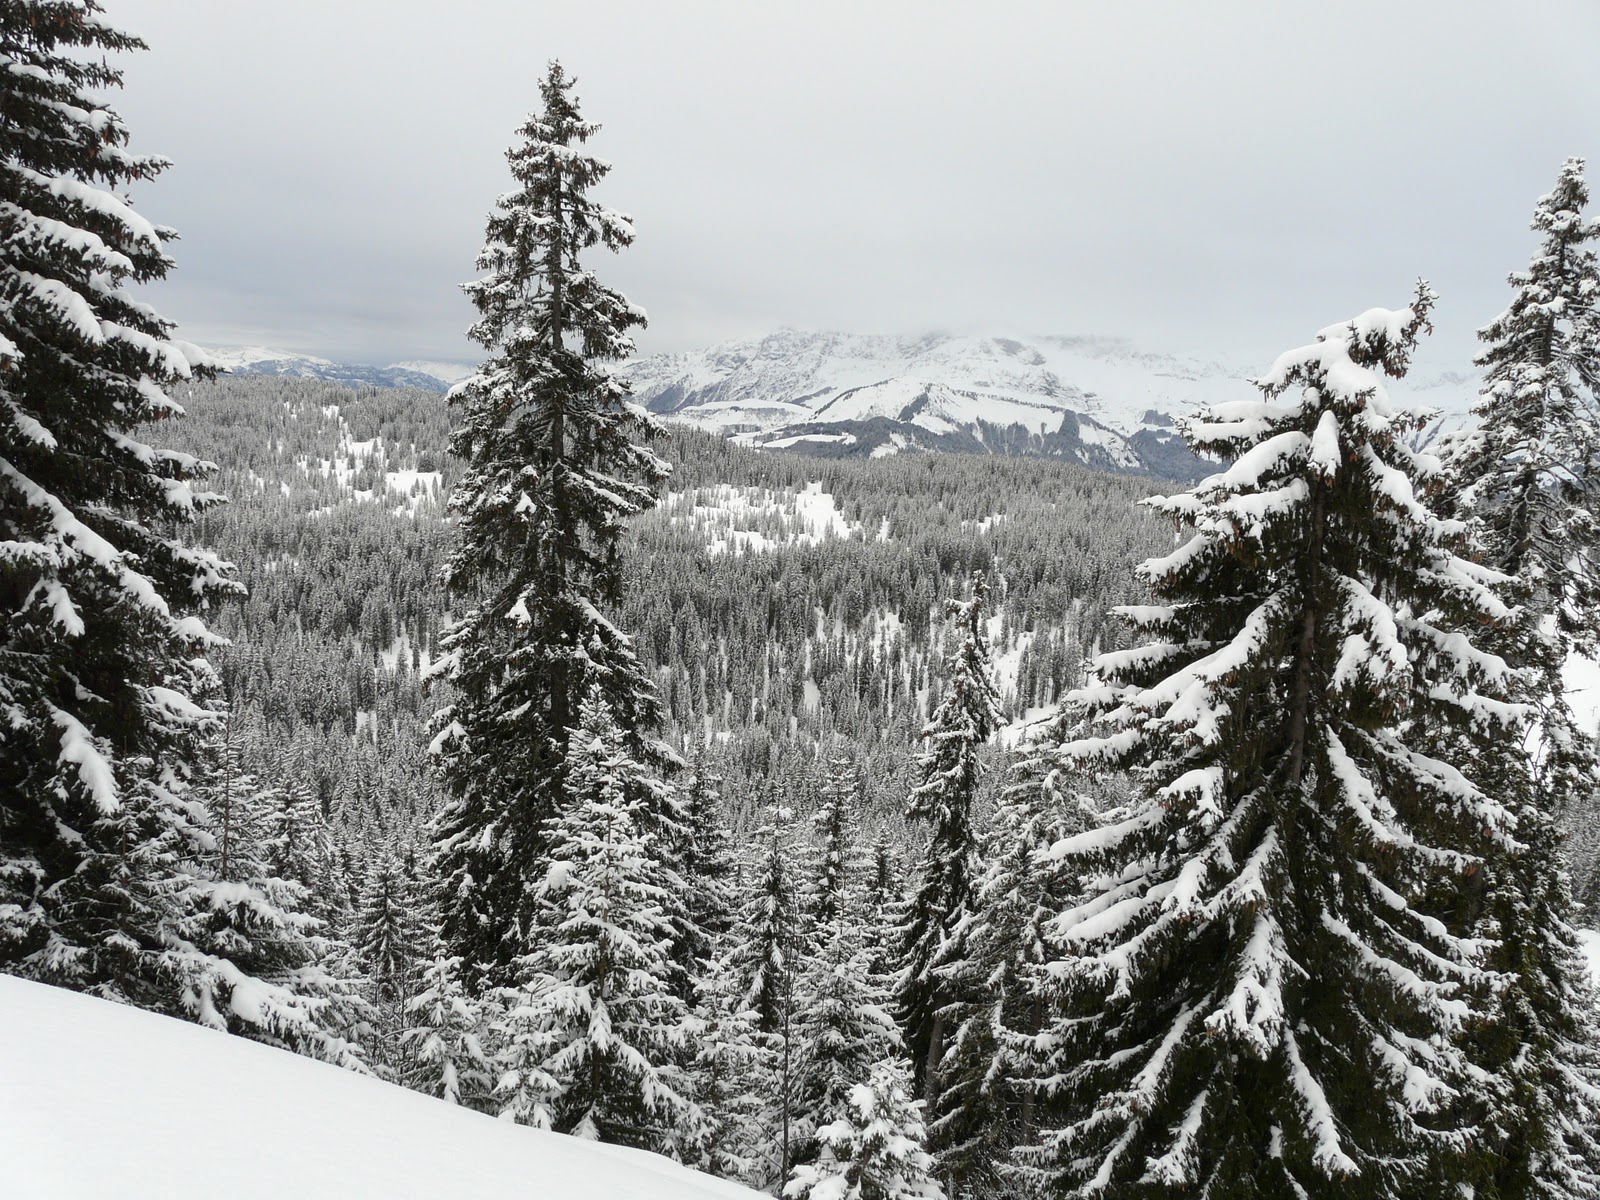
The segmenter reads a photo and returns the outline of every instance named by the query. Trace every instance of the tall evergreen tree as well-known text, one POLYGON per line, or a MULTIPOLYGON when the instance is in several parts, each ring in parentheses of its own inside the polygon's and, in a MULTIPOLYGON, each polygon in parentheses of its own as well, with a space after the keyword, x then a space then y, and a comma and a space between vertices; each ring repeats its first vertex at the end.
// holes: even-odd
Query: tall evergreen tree
POLYGON ((638 772, 598 686, 583 705, 564 768, 571 808, 549 822, 550 866, 539 889, 532 949, 519 968, 543 1049, 542 1068, 557 1084, 548 1102, 551 1128, 586 1138, 664 1151, 680 1151, 692 1144, 700 1119, 680 1066, 687 1013, 671 985, 671 922, 667 914, 666 874, 654 852, 651 835, 640 830, 630 777, 638 772))
POLYGON ((681 979, 687 983, 692 997, 695 980, 716 952, 715 948, 732 928, 736 901, 734 881, 736 866, 722 812, 721 781, 703 748, 694 757, 682 796, 680 845, 674 858, 682 881, 676 888, 682 906, 674 942, 674 955, 681 979))
POLYGON ((943 1009, 949 1000, 935 972, 950 933, 958 927, 969 910, 979 862, 971 811, 984 767, 979 751, 998 729, 1001 720, 999 699, 992 681, 987 621, 988 584, 983 572, 974 573, 968 600, 948 602, 957 644, 950 658, 946 693, 922 732, 929 745, 918 759, 920 779, 908 798, 907 817, 931 824, 930 836, 919 873, 919 887, 909 904, 908 919, 902 938, 896 999, 920 1094, 931 1097, 937 1093, 937 1065, 943 1053, 943 1009))
POLYGON ((295 881, 320 893, 319 902, 325 916, 338 906, 329 883, 332 874, 333 844, 329 829, 309 783, 301 778, 263 790, 257 799, 260 848, 269 869, 279 877, 295 881))
POLYGON ((796 1090, 796 1109, 800 1119, 793 1134, 794 1162, 814 1161, 817 1156, 816 1130, 849 1116, 851 1089, 867 1077, 875 1063, 900 1055, 900 1033, 891 1015, 886 981, 872 974, 859 916, 848 910, 822 926, 812 936, 815 948, 798 977, 794 1037, 801 1066, 796 1090))
POLYGON ((199 616, 241 589, 216 555, 184 545, 181 528, 222 498, 201 486, 215 465, 143 442, 143 429, 183 414, 166 389, 193 376, 200 357, 133 290, 163 279, 172 265, 164 247, 176 235, 135 212, 123 188, 164 170, 165 160, 128 151, 129 132, 106 98, 122 77, 106 56, 144 46, 106 24, 96 3, 16 0, 0 9, 0 113, 0 538, 0 969, 168 1011, 204 1016, 213 1000, 225 1009, 240 971, 203 948, 215 830, 194 791, 194 766, 221 718, 202 701, 214 678, 201 655, 221 642, 199 616))
POLYGON ((773 1050, 756 1029, 756 1014, 743 1004, 739 979, 724 960, 708 958, 697 978, 696 1004, 686 1029, 692 1051, 690 1066, 695 1097, 704 1119, 684 1160, 702 1171, 759 1188, 780 1177, 773 1138, 767 1123, 770 1097, 764 1093, 766 1081, 772 1077, 773 1050))
POLYGON ((856 838, 856 810, 860 802, 859 775, 849 756, 838 754, 830 761, 821 790, 819 807, 813 819, 814 836, 810 877, 806 884, 806 915, 819 936, 858 908, 858 894, 863 867, 856 838))
POLYGON ((949 1036, 940 1068, 941 1087, 929 1122, 929 1146, 952 1195, 1005 1195, 1013 1181, 1009 1170, 1013 1150, 1038 1127, 1033 1087, 1062 1068, 1052 1060, 1049 1035, 1042 1037, 1047 997, 1038 975, 1051 954, 1045 926, 1076 896, 1077 879, 1048 856, 1050 846, 1087 826, 1095 805, 1074 789, 1080 774, 1061 761, 1063 734, 1077 726, 1071 710, 1050 725, 1015 763, 985 837, 984 867, 970 915, 951 940, 961 951, 936 968, 952 997, 949 1036))
POLYGON ((899 950, 900 927, 904 919, 905 900, 901 876, 902 866, 886 828, 880 828, 872 849, 869 878, 862 899, 862 909, 870 968, 875 975, 893 976, 892 963, 899 950))
POLYGON ((396 1032, 404 1006, 416 989, 418 976, 432 939, 422 895, 391 846, 382 847, 367 876, 354 925, 352 941, 388 1035, 396 1032))
POLYGON ((1280 357, 1259 383, 1261 399, 1213 405, 1186 425, 1193 448, 1233 462, 1185 494, 1148 501, 1194 533, 1178 550, 1141 565, 1158 602, 1123 611, 1153 642, 1101 656, 1082 698, 1104 726, 1066 748, 1075 761, 1134 770, 1142 791, 1095 827, 1058 843, 1051 853, 1085 882, 1085 895, 1050 922, 1061 1073, 1051 1083, 1061 1116, 1033 1158, 1054 1191, 1137 1197, 1177 1187, 1217 1196, 1439 1197, 1471 1188, 1477 1131, 1457 1100, 1482 1080, 1463 1033, 1482 1017, 1495 976, 1480 963, 1484 946, 1458 901, 1462 882, 1514 843, 1511 813, 1469 778, 1476 765, 1515 752, 1523 712, 1504 701, 1513 672, 1471 638, 1511 613, 1490 589, 1501 577, 1458 556, 1460 526, 1434 516, 1418 493, 1438 482, 1439 463, 1409 448, 1418 420, 1393 409, 1380 376, 1401 376, 1434 298, 1424 284, 1410 309, 1371 311, 1280 357), (1423 731, 1452 730, 1451 761, 1419 750, 1423 731))
POLYGON ((792 830, 793 814, 784 807, 770 809, 768 824, 753 836, 752 843, 758 856, 746 869, 749 882, 738 920, 739 939, 731 957, 742 984, 744 1004, 757 1014, 759 1028, 766 1034, 777 1034, 786 1027, 792 1002, 795 948, 801 936, 801 912, 793 858, 795 850, 792 830))
POLYGON ((751 839, 759 857, 746 867, 748 884, 728 960, 740 990, 741 1006, 754 1015, 755 1026, 769 1052, 771 1125, 778 1163, 775 1176, 782 1180, 788 1173, 799 1132, 795 1124, 800 1064, 795 1026, 798 958, 803 939, 801 900, 795 878, 793 816, 790 810, 778 804, 770 809, 769 822, 751 839))
MULTIPOLYGON (((1600 227, 1583 215, 1589 198, 1581 158, 1564 162, 1554 190, 1538 200, 1532 224, 1541 241, 1527 270, 1511 274, 1512 303, 1478 334, 1483 345, 1475 360, 1486 374, 1472 430, 1457 439, 1450 455, 1448 496, 1457 515, 1468 521, 1488 563, 1514 578, 1524 620, 1503 640, 1509 652, 1538 676, 1525 695, 1539 709, 1536 770, 1542 787, 1570 824, 1600 820, 1600 788, 1593 731, 1580 728, 1566 699, 1563 666, 1571 652, 1598 648, 1595 617, 1600 611, 1600 408, 1600 263, 1595 246, 1600 227)), ((1580 892, 1587 901, 1600 898, 1595 848, 1579 843, 1570 849, 1580 892)))
POLYGON ((541 110, 524 123, 508 159, 517 186, 497 200, 477 266, 487 274, 464 287, 481 315, 470 335, 490 352, 482 368, 449 393, 461 419, 450 446, 467 468, 450 504, 460 518, 458 542, 444 578, 464 613, 443 638, 439 670, 452 681, 454 702, 440 714, 435 745, 450 798, 436 825, 442 922, 446 943, 466 959, 472 978, 511 982, 505 967, 526 951, 527 899, 545 870, 544 823, 565 809, 564 753, 584 695, 599 686, 635 757, 653 763, 668 753, 647 737, 658 717, 659 699, 628 638, 604 613, 620 600, 622 541, 628 518, 652 506, 668 466, 634 439, 658 433, 656 422, 628 399, 627 387, 605 364, 631 355, 630 329, 644 324, 644 314, 582 265, 583 255, 597 247, 618 251, 633 241, 628 218, 597 203, 590 193, 610 168, 584 148, 599 127, 582 119, 568 74, 553 61, 541 86, 541 110))
POLYGON ((182 1009, 200 1023, 358 1070, 367 1069, 360 1047, 371 1041, 372 1008, 360 993, 361 973, 351 964, 349 950, 316 914, 311 888, 274 870, 268 859, 268 829, 277 792, 260 786, 252 775, 230 771, 223 755, 201 759, 212 776, 190 794, 208 816, 206 852, 177 871, 167 884, 172 911, 193 915, 169 926, 168 941, 189 963, 182 1009), (226 855, 213 813, 231 808, 226 855))
MULTIPOLYGON (((1529 755, 1508 755, 1485 764, 1475 781, 1505 797, 1517 816, 1518 851, 1501 857, 1485 874, 1491 886, 1482 906, 1483 934, 1497 945, 1488 962, 1506 976, 1497 998, 1500 1018, 1481 1040, 1502 1085, 1478 1091, 1489 1109, 1482 1119, 1492 1148, 1488 1190, 1501 1197, 1593 1195, 1600 1186, 1600 1144, 1596 1143, 1594 1002, 1571 922, 1571 905, 1561 873, 1555 819, 1600 813, 1600 770, 1595 737, 1579 728, 1566 697, 1564 666, 1575 650, 1594 650, 1598 600, 1593 557, 1600 533, 1590 508, 1597 498, 1600 430, 1594 387, 1600 380, 1600 262, 1593 247, 1600 230, 1582 215, 1588 198, 1580 159, 1564 163, 1554 191, 1538 201, 1532 226, 1542 239, 1528 270, 1512 275, 1513 304, 1479 334, 1485 344, 1477 359, 1486 374, 1474 429, 1449 460, 1448 493, 1488 564, 1507 576, 1506 596, 1518 605, 1516 619, 1498 628, 1489 646, 1522 670, 1514 694, 1535 712, 1529 755)), ((1585 846, 1576 859, 1586 869, 1593 850, 1585 846)))

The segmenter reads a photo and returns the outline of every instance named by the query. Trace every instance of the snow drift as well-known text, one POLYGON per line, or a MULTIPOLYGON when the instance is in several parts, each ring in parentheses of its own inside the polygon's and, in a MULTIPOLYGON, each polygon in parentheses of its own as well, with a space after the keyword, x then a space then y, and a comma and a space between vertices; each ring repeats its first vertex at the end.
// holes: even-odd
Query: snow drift
POLYGON ((456 1198, 534 1196, 556 1200, 752 1200, 755 1192, 684 1168, 662 1157, 514 1126, 376 1080, 187 1023, 0 974, 0 1196, 47 1200, 110 1197, 132 1200, 206 1195, 241 1200, 395 1197, 456 1198))

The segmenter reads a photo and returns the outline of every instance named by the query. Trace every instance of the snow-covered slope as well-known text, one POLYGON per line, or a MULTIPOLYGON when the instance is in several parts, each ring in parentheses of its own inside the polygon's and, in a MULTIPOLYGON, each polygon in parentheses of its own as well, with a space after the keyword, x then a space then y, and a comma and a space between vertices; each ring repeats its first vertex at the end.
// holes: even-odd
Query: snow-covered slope
POLYGON ((406 387, 440 391, 474 369, 471 365, 433 362, 403 362, 385 366, 342 363, 298 352, 267 347, 215 347, 204 350, 208 357, 220 367, 233 373, 283 376, 319 380, 351 387, 406 387))
POLYGON ((387 369, 428 375, 448 387, 471 374, 478 368, 469 363, 408 360, 390 364, 387 369))
POLYGON ((205 352, 210 360, 219 368, 238 373, 251 373, 253 368, 264 364, 291 363, 299 364, 308 369, 334 366, 333 361, 284 349, 262 346, 207 347, 205 352))
POLYGON ((0 975, 0 1196, 31 1200, 148 1200, 211 1196, 240 1200, 328 1200, 364 1197, 470 1200, 524 1196, 567 1200, 755 1200, 756 1194, 647 1153, 604 1146, 506 1124, 382 1082, 180 1021, 0 975))
POLYGON ((909 338, 784 330, 759 339, 731 342, 704 351, 644 358, 623 368, 643 404, 671 419, 724 433, 750 445, 798 449, 817 454, 884 455, 912 448, 1051 455, 1118 470, 1147 470, 1183 476, 1196 469, 1173 435, 1173 418, 1194 404, 1237 394, 1246 371, 1221 364, 1141 353, 1124 342, 1104 339, 930 336, 909 338), (852 440, 821 438, 826 433, 852 435, 852 440))
MULTIPOLYGON (((1121 339, 1077 337, 932 336, 911 338, 784 330, 761 338, 725 343, 703 351, 648 357, 622 368, 641 403, 672 420, 723 433, 749 445, 825 455, 878 456, 912 448, 1058 456, 1098 467, 1186 478, 1203 469, 1185 450, 1174 429, 1176 419, 1197 405, 1250 397, 1249 376, 1265 367, 1267 360, 1223 362, 1147 352, 1121 339)), ((1417 399, 1431 405, 1471 397, 1471 386, 1417 399)))

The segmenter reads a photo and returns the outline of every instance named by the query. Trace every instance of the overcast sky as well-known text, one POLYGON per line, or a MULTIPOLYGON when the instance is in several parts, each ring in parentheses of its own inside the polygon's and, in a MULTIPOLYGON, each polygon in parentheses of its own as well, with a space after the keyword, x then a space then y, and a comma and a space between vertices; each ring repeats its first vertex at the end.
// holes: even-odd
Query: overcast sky
POLYGON ((459 282, 469 278, 490 203, 510 182, 502 156, 551 56, 577 74, 585 115, 605 125, 592 146, 615 165, 603 196, 636 219, 636 246, 596 268, 651 314, 641 351, 685 349, 786 326, 871 332, 1119 333, 1149 348, 1268 356, 1365 307, 1403 304, 1420 273, 1442 293, 1431 362, 1468 355, 1472 330, 1505 305, 1505 274, 1528 261, 1530 208, 1568 154, 1600 158, 1600 4, 1543 2, 1208 3, 816 3, 537 3, 524 0, 104 0, 109 19, 150 42, 150 52, 127 57, 122 108, 138 148, 174 159, 172 171, 134 194, 144 212, 180 230, 175 274, 153 296, 185 337, 208 344, 264 343, 359 362, 473 357, 459 282))

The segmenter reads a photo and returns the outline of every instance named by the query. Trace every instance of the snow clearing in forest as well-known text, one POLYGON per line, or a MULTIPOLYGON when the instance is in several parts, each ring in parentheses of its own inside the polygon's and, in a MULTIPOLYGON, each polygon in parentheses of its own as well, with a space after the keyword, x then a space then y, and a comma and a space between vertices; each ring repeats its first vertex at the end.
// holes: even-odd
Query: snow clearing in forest
POLYGON ((779 547, 819 544, 831 538, 846 539, 863 533, 862 526, 845 518, 832 494, 823 491, 821 482, 812 482, 799 491, 776 491, 764 488, 721 485, 667 494, 662 505, 671 524, 700 532, 704 537, 708 555, 757 553, 779 547))

